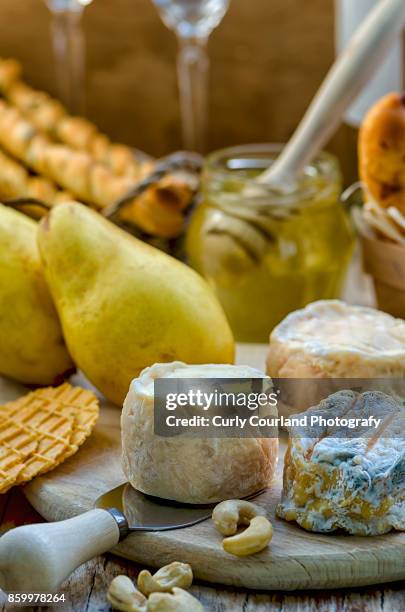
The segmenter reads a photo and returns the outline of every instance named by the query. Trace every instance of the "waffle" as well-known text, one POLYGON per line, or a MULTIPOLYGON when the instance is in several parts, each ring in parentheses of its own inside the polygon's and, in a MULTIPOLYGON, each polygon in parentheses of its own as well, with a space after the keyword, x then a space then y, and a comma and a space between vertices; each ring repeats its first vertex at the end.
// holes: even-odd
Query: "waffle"
POLYGON ((90 434, 98 417, 98 401, 94 394, 87 390, 65 383, 59 387, 39 389, 0 407, 0 493, 6 492, 12 485, 26 483, 33 478, 54 468, 76 452, 90 434))
POLYGON ((44 388, 36 391, 38 398, 56 402, 59 406, 55 409, 55 413, 68 415, 74 419, 75 424, 71 444, 74 446, 80 446, 90 434, 97 420, 99 412, 97 399, 93 392, 79 387, 74 387, 67 383, 55 388, 44 388))

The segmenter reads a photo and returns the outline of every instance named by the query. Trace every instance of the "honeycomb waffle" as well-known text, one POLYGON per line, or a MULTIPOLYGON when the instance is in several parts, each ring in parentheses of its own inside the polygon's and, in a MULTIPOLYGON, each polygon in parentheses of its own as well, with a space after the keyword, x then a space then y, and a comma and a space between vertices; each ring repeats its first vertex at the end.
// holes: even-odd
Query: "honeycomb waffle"
POLYGON ((23 468, 22 457, 20 453, 12 448, 10 448, 3 446, 5 447, 0 447, 0 494, 4 493, 15 484, 18 476, 23 468))
POLYGON ((54 411, 59 414, 67 414, 74 419, 75 424, 71 444, 80 446, 90 434, 98 418, 98 402, 96 397, 91 391, 78 387, 74 387, 67 383, 65 383, 56 388, 45 388, 37 390, 38 397, 57 402, 61 406, 54 411))
POLYGON ((5 406, 6 418, 5 423, 8 427, 9 432, 8 439, 8 446, 20 453, 21 469, 16 477, 16 484, 20 484, 29 480, 33 477, 47 471, 59 463, 59 458, 63 457, 65 453, 69 448, 74 426, 73 419, 53 414, 51 406, 44 402, 31 397, 32 393, 5 406), (36 447, 29 453, 26 445, 21 448, 21 440, 23 432, 32 439, 36 442, 36 447))
POLYGON ((0 443, 1 447, 10 448, 16 451, 24 458, 28 457, 35 452, 38 446, 38 440, 37 440, 34 432, 29 431, 25 428, 6 418, 0 425, 0 443))
POLYGON ((56 388, 39 389, 0 407, 1 422, 0 429, 0 493, 6 492, 11 486, 27 482, 36 476, 51 470, 76 452, 80 446, 90 434, 98 416, 98 402, 94 393, 66 383, 56 388))
POLYGON ((0 427, 0 493, 7 489, 15 483, 24 466, 24 460, 33 454, 37 450, 38 444, 35 434, 9 420, 6 415, 6 408, 0 407, 1 422, 0 427))

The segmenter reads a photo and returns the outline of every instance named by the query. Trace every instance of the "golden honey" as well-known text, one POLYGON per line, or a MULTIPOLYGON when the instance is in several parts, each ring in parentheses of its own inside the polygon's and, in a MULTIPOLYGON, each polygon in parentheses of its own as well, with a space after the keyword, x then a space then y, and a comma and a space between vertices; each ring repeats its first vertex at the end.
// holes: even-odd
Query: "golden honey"
POLYGON ((253 145, 224 150, 207 157, 202 184, 203 197, 192 218, 185 241, 189 263, 206 278, 221 301, 237 340, 249 342, 266 342, 270 332, 287 314, 315 300, 339 297, 353 245, 353 234, 345 211, 340 201, 341 177, 337 161, 333 156, 323 153, 311 164, 306 167, 302 177, 291 193, 281 194, 256 181, 257 176, 279 155, 280 147, 273 145, 253 145))

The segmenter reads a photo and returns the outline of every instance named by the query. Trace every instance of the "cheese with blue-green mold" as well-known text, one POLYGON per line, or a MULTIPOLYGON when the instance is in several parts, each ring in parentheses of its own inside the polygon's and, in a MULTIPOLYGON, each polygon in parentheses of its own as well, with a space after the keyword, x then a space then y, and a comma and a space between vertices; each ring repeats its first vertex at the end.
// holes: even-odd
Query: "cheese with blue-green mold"
POLYGON ((277 515, 286 520, 295 522, 308 531, 327 533, 341 530, 354 535, 375 535, 387 533, 393 529, 405 531, 405 408, 401 399, 376 391, 360 393, 352 391, 339 391, 304 413, 308 420, 308 426, 290 426, 289 431, 289 443, 285 458, 282 501, 277 508, 277 515), (360 424, 352 429, 331 424, 338 419, 356 421, 360 424), (370 428, 363 425, 371 416, 378 424, 370 428))

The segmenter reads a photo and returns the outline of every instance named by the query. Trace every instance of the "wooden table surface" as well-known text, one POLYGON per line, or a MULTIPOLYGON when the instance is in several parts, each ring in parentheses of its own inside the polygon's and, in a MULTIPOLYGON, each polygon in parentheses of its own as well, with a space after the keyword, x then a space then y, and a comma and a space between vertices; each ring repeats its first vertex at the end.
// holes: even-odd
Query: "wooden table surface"
MULTIPOLYGON (((280 593, 281 592, 259 593, 222 587, 217 588, 201 583, 193 584, 191 591, 203 604, 208 612, 261 612, 275 610, 279 611, 304 612, 318 611, 325 612, 375 612, 379 611, 390 612, 398 612, 405 609, 405 584, 395 583, 373 587, 344 590, 280 593)), ((47 610, 62 610, 78 612, 105 612, 110 609, 106 597, 106 591, 111 580, 118 574, 125 574, 135 579, 141 568, 133 563, 108 554, 96 558, 77 569, 62 587, 66 600, 63 606, 50 606, 47 610)), ((0 534, 12 527, 26 523, 38 522, 42 520, 29 504, 19 489, 14 489, 5 495, 0 495, 0 534)), ((0 610, 4 612, 13 609, 6 602, 4 594, 0 592, 0 610)), ((45 610, 45 608, 28 608, 32 610, 45 610)))
MULTIPOLYGON (((191 592, 202 602, 207 612, 262 612, 266 611, 291 612, 399 612, 405 609, 405 586, 403 582, 362 588, 320 591, 282 592, 255 592, 221 586, 216 587, 198 582, 193 585, 191 592)), ((111 609, 106 599, 107 588, 112 579, 119 574, 125 574, 135 580, 138 573, 142 568, 134 563, 106 553, 79 567, 61 589, 65 595, 65 604, 43 608, 25 608, 33 611, 46 610, 50 612, 60 610, 79 612, 106 612, 111 609)), ((41 517, 30 505, 20 490, 15 488, 5 495, 0 495, 0 535, 8 529, 22 524, 42 521, 41 517)), ((352 302, 373 305, 373 299, 368 284, 364 278, 360 277, 356 266, 351 269, 345 294, 345 298, 352 302)), ((0 590, 0 612, 5 612, 13 608, 6 605, 5 595, 0 590)))

